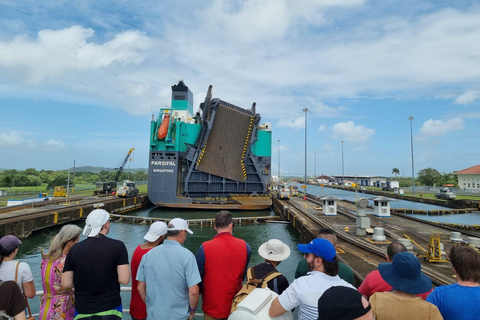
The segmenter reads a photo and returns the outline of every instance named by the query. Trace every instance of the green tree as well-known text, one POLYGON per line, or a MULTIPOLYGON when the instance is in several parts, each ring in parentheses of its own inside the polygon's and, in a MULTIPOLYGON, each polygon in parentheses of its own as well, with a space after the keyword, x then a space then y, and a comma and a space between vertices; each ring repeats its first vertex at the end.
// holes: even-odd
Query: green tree
POLYGON ((392 169, 392 174, 394 174, 396 179, 397 179, 397 175, 400 174, 400 170, 399 169, 395 167, 395 168, 392 169))
POLYGON ((441 184, 443 179, 442 174, 437 171, 436 169, 431 168, 427 168, 419 171, 417 175, 418 176, 417 180, 423 185, 428 186, 439 185, 441 184))

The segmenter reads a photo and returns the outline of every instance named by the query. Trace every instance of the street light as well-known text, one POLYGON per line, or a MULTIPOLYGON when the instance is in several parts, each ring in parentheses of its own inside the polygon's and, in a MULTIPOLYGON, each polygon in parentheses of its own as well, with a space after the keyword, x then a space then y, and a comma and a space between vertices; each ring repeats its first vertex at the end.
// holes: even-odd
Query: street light
POLYGON ((314 180, 316 180, 316 151, 314 151, 314 180))
POLYGON ((344 149, 343 147, 344 141, 341 141, 342 151, 342 181, 343 183, 345 179, 344 176, 344 149))
POLYGON ((307 154, 307 112, 310 110, 307 108, 303 108, 302 111, 305 112, 305 173, 304 178, 305 192, 305 196, 307 193, 307 154))
POLYGON ((278 144, 278 181, 280 184, 280 140, 277 140, 278 144))
POLYGON ((411 148, 412 166, 412 189, 413 197, 415 197, 415 193, 414 170, 414 161, 413 142, 413 122, 414 118, 413 116, 409 116, 408 119, 410 121, 411 133, 411 148))

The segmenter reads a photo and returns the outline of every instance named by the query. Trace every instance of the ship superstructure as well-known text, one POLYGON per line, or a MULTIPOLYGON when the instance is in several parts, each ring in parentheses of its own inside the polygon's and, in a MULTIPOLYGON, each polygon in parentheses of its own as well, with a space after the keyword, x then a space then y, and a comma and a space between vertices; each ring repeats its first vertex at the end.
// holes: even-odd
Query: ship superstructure
POLYGON ((182 80, 178 84, 172 86, 172 99, 171 108, 161 108, 157 118, 151 121, 148 191, 149 198, 156 205, 169 207, 213 209, 219 208, 253 210, 268 208, 272 204, 269 192, 271 156, 271 123, 260 124, 261 116, 255 112, 255 102, 250 109, 245 109, 216 98, 212 99, 212 86, 209 87, 205 101, 199 105, 201 111, 193 115, 193 94, 182 80))

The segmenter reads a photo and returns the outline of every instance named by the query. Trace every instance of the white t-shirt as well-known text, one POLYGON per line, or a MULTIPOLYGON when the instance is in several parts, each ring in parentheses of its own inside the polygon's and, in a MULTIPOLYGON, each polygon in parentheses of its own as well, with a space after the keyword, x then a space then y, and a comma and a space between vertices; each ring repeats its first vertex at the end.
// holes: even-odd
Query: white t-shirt
MULTIPOLYGON (((0 266, 0 279, 4 281, 10 281, 8 280, 15 281, 15 273, 18 261, 13 260, 11 261, 3 261, 0 266)), ((24 262, 20 262, 19 269, 18 267, 17 283, 23 293, 23 287, 22 283, 29 282, 33 281, 33 276, 30 268, 28 264, 24 262)))
POLYGON ((299 307, 298 316, 298 320, 318 320, 318 300, 326 290, 333 286, 343 286, 355 289, 351 284, 343 280, 338 276, 330 276, 318 271, 313 271, 308 273, 308 275, 295 279, 293 283, 279 296, 279 302, 285 310, 291 310, 294 308, 299 307))

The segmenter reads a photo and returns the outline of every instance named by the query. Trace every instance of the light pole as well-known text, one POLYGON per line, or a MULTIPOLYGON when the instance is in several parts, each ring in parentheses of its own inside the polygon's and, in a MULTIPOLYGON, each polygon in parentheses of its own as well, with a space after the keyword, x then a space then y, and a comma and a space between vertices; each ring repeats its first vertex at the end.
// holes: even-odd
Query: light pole
POLYGON ((305 176, 304 174, 305 196, 307 193, 307 154, 307 112, 310 110, 307 108, 303 108, 303 110, 301 111, 305 112, 305 176))
POLYGON ((280 184, 280 140, 277 140, 278 144, 278 181, 280 184))
POLYGON ((414 118, 413 116, 409 116, 408 119, 410 121, 411 133, 411 148, 412 166, 412 189, 413 197, 415 197, 415 193, 414 170, 414 161, 413 142, 413 122, 414 118))
POLYGON ((314 180, 316 180, 316 151, 314 151, 314 180))
POLYGON ((342 184, 344 181, 344 150, 343 146, 344 142, 342 139, 341 143, 342 149, 342 184))

